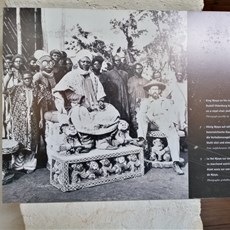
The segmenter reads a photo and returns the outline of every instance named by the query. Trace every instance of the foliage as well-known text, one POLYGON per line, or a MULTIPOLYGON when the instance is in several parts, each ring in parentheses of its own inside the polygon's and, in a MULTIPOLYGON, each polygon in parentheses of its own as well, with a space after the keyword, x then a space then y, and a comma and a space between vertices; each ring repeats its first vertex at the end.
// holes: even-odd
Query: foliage
POLYGON ((171 60, 175 55, 178 50, 176 47, 180 46, 180 50, 183 50, 183 44, 185 44, 186 38, 185 22, 179 13, 174 11, 143 11, 135 11, 129 15, 127 19, 118 20, 116 19, 111 20, 110 23, 114 31, 119 31, 123 33, 127 42, 127 50, 136 60, 140 55, 145 57, 145 64, 151 67, 153 71, 157 71, 161 72, 164 68, 171 60), (152 42, 148 44, 141 50, 135 48, 135 42, 141 42, 141 38, 146 35, 154 30, 152 42), (143 23, 151 21, 152 27, 144 29, 140 29, 139 23, 143 23))
MULTIPOLYGON (((180 12, 172 11, 143 11, 134 11, 125 18, 118 20, 117 18, 110 20, 111 29, 116 33, 121 33, 124 35, 124 39, 127 43, 124 52, 129 63, 131 63, 141 57, 144 57, 144 63, 154 71, 162 72, 164 68, 176 59, 179 61, 184 54, 184 48, 186 44, 186 22, 180 12), (152 41, 141 49, 138 49, 136 45, 146 35, 152 33, 152 41), (141 28, 140 24, 145 25, 146 21, 146 26, 141 28)), ((115 48, 115 44, 106 45, 104 41, 100 39, 91 32, 85 30, 78 24, 72 28, 72 37, 70 41, 66 41, 65 44, 67 50, 73 50, 77 52, 82 49, 87 49, 96 54, 102 55, 106 60, 111 60, 112 54, 115 48)), ((122 49, 118 49, 116 52, 120 51, 122 49)))
POLYGON ((146 33, 147 33, 147 31, 146 29, 140 30, 138 30, 137 21, 135 18, 134 14, 130 13, 128 19, 124 19, 120 21, 119 21, 116 19, 111 20, 110 23, 112 25, 112 29, 115 30, 119 29, 120 30, 122 31, 125 36, 127 43, 127 49, 132 50, 134 47, 134 38, 138 38, 142 35, 146 33))
POLYGON ((148 31, 145 29, 138 29, 138 23, 135 17, 135 12, 129 14, 128 19, 124 19, 120 21, 116 20, 118 19, 113 19, 109 22, 112 26, 112 30, 117 31, 119 31, 120 30, 124 35, 127 42, 127 47, 124 51, 127 58, 131 63, 135 61, 135 57, 139 56, 141 52, 142 51, 134 47, 134 40, 136 40, 147 33, 148 31))
POLYGON ((186 41, 186 35, 185 22, 181 16, 179 12, 173 11, 139 11, 138 13, 139 17, 139 21, 143 21, 149 18, 153 22, 153 26, 156 32, 152 42, 143 48, 148 57, 148 62, 152 67, 153 71, 162 71, 166 64, 170 64, 175 53, 180 52, 184 52, 181 50, 184 50, 183 45, 186 41))
POLYGON ((105 43, 105 42, 97 38, 99 37, 95 36, 94 36, 92 32, 85 31, 78 23, 77 25, 72 28, 71 30, 73 35, 72 36, 70 41, 65 41, 65 49, 68 50, 73 50, 77 53, 78 51, 82 49, 86 49, 90 51, 96 55, 101 55, 106 59, 110 59, 111 57, 111 50, 113 46, 113 44, 110 44, 108 48, 105 43))

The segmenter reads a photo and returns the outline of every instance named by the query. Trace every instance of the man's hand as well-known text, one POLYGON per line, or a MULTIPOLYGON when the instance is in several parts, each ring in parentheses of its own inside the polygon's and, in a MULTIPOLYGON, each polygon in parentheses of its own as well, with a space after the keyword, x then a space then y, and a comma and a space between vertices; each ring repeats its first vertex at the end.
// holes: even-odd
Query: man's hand
POLYGON ((94 111, 91 107, 87 107, 88 112, 93 112, 94 111))
POLYGON ((40 120, 39 123, 39 128, 42 129, 43 127, 43 120, 40 120))
POLYGON ((105 109, 105 105, 103 101, 99 101, 99 107, 101 110, 105 109))

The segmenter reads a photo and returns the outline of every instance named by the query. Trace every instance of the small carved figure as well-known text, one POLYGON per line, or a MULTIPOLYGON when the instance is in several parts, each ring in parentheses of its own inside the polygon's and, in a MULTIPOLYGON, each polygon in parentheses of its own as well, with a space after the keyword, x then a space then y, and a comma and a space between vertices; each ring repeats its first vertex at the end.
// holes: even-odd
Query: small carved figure
POLYGON ((118 147, 120 146, 124 146, 128 144, 133 140, 130 136, 129 131, 129 126, 128 122, 127 122, 124 120, 120 120, 118 124, 118 129, 117 133, 116 133, 113 141, 113 145, 118 147))
POLYGON ((151 147, 150 160, 164 161, 168 161, 166 162, 170 161, 171 157, 170 154, 170 150, 168 146, 164 147, 164 145, 161 139, 157 138, 158 139, 153 140, 152 145, 153 143, 152 149, 151 147))
POLYGON ((129 161, 127 164, 127 166, 131 172, 133 172, 137 171, 140 166, 140 161, 137 156, 136 154, 132 154, 127 157, 129 161))
POLYGON ((62 174, 61 163, 60 163, 57 161, 55 161, 54 165, 52 169, 52 170, 54 174, 53 173, 53 178, 54 182, 58 183, 62 185, 63 185, 64 181, 62 180, 64 180, 62 176, 62 174))
POLYGON ((59 148, 61 152, 62 151, 66 151, 66 154, 69 155, 77 153, 80 153, 82 149, 82 146, 79 140, 78 132, 72 124, 62 124, 60 128, 60 134, 64 133, 65 137, 64 139, 64 143, 61 144, 59 148))
POLYGON ((102 163, 101 172, 103 177, 106 177, 110 174, 114 172, 113 168, 112 170, 112 165, 109 159, 105 158, 105 159, 100 160, 101 165, 102 163))
POLYGON ((87 178, 86 169, 85 171, 83 164, 81 163, 77 163, 79 164, 72 164, 71 167, 73 170, 71 174, 71 184, 74 185, 75 185, 83 179, 87 178))
POLYGON ((93 180, 97 178, 97 177, 101 175, 101 171, 99 167, 99 164, 95 161, 91 161, 87 163, 88 168, 89 167, 87 171, 86 172, 87 178, 93 180))
POLYGON ((113 167, 113 169, 116 174, 120 174, 124 172, 124 171, 128 169, 126 160, 124 156, 119 156, 121 157, 118 157, 115 159, 116 163, 113 167))

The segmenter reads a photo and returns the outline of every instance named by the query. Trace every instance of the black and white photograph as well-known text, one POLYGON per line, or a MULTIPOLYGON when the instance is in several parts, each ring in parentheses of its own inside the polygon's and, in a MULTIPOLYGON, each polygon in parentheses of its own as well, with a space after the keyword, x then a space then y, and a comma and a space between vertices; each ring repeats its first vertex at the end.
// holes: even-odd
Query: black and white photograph
POLYGON ((97 10, 46 8, 4 8, 3 41, 2 118, 2 164, 3 203, 14 203, 63 202, 86 201, 151 200, 174 199, 189 199, 188 162, 188 145, 187 64, 187 25, 188 13, 183 11, 115 10, 97 10))

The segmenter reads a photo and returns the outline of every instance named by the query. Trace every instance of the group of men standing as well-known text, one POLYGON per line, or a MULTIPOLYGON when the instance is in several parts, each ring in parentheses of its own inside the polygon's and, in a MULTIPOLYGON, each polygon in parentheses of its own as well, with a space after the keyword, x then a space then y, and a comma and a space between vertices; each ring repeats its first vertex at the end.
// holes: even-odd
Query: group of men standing
MULTIPOLYGON (((16 98, 20 91, 24 99, 24 105, 25 115, 18 117, 11 110, 10 115, 18 118, 12 119, 14 128, 21 120, 26 122, 24 139, 19 135, 13 127, 12 131, 13 139, 22 143, 26 149, 34 152, 39 142, 39 137, 36 132, 28 139, 31 134, 31 127, 35 125, 42 130, 44 127, 44 113, 51 110, 58 110, 60 114, 69 117, 64 121, 69 120, 80 134, 81 142, 84 146, 84 153, 91 149, 96 144, 96 148, 105 149, 113 149, 112 141, 108 138, 116 130, 120 119, 127 121, 130 125, 130 133, 133 138, 146 139, 148 123, 153 122, 165 133, 171 153, 175 171, 181 175, 183 173, 179 165, 179 137, 177 131, 177 125, 178 121, 173 110, 173 106, 169 103, 168 99, 161 97, 161 93, 166 88, 164 84, 154 80, 150 81, 142 77, 143 67, 141 63, 136 63, 133 67, 133 72, 132 76, 126 72, 118 54, 113 57, 113 65, 111 69, 103 73, 101 70, 103 58, 99 56, 93 57, 88 51, 81 51, 77 54, 78 58, 77 68, 73 70, 61 68, 61 52, 57 50, 52 50, 49 55, 43 51, 36 51, 34 55, 39 69, 36 73, 22 71, 22 76, 6 73, 3 84, 3 92, 10 97, 11 107, 17 106, 20 100, 16 98), (9 87, 9 82, 16 79, 18 81, 9 87), (39 119, 36 120, 30 119, 35 116, 39 119)), ((44 136, 44 130, 39 133, 44 136)), ((35 165, 29 169, 35 170, 35 165)))
POLYGON ((28 172, 34 171, 37 165, 36 154, 38 152, 41 135, 44 139, 45 128, 44 113, 51 109, 55 109, 54 103, 52 100, 52 90, 59 78, 72 69, 67 66, 67 57, 58 50, 53 50, 49 53, 42 51, 36 51, 32 57, 26 62, 24 57, 18 54, 14 55, 6 55, 4 58, 3 94, 3 101, 2 105, 3 111, 3 126, 2 136, 7 139, 17 141, 20 145, 21 150, 18 156, 16 156, 13 163, 13 167, 18 170, 24 169, 28 172), (56 72, 54 71, 56 66, 56 72))

